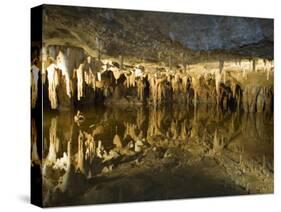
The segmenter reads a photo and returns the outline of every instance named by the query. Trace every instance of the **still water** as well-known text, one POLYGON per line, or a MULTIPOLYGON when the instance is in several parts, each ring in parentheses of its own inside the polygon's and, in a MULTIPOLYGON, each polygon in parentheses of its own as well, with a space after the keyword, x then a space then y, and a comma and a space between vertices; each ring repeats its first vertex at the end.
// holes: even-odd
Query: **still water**
MULTIPOLYGON (((44 202, 45 206, 137 201, 181 198, 264 193, 273 193, 273 115, 264 113, 250 113, 223 111, 209 105, 203 105, 198 108, 170 105, 158 107, 97 107, 81 110, 77 117, 77 111, 56 113, 52 112, 44 112, 43 132, 44 130, 42 171, 43 177, 43 190, 44 202)), ((36 163, 36 145, 33 145, 33 163, 36 163)))

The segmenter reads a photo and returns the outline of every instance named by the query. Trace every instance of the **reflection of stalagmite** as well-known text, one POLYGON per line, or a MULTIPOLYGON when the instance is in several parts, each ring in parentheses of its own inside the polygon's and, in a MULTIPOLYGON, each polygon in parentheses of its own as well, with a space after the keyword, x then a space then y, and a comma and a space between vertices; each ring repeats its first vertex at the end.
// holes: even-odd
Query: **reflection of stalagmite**
POLYGON ((125 125, 126 129, 125 127, 124 137, 125 139, 128 135, 129 136, 134 140, 138 139, 137 138, 136 131, 135 133, 136 129, 136 125, 134 124, 129 123, 125 123, 125 125))
POLYGON ((257 98, 256 102, 257 100, 256 108, 257 106, 257 112, 262 112, 264 109, 266 96, 265 98, 265 88, 261 88, 258 94, 257 98))
POLYGON ((193 102, 195 109, 197 106, 197 99, 199 87, 199 85, 198 78, 197 80, 194 76, 192 79, 192 85, 194 92, 194 100, 193 101, 195 102, 193 102))
POLYGON ((170 127, 170 130, 173 137, 171 138, 176 139, 178 138, 178 134, 177 121, 176 120, 172 120, 170 127))
POLYGON ((147 134, 150 136, 162 135, 161 130, 161 123, 163 116, 163 114, 161 114, 161 111, 155 109, 157 108, 153 107, 150 111, 150 113, 148 125, 148 129, 147 134))
POLYGON ((85 159, 90 161, 91 163, 95 156, 95 143, 94 139, 92 135, 85 132, 84 133, 86 139, 85 142, 85 150, 86 148, 85 155, 85 159))
POLYGON ((67 67, 67 60, 65 56, 62 52, 63 51, 59 51, 59 53, 57 57, 57 68, 61 70, 62 74, 65 78, 66 84, 66 88, 67 94, 69 97, 70 99, 71 95, 70 82, 69 71, 67 67))
POLYGON ((74 120, 77 125, 80 126, 83 121, 84 123, 85 119, 85 118, 83 114, 78 110, 76 115, 74 116, 74 120))
POLYGON ((137 112, 137 116, 136 120, 137 126, 140 130, 141 128, 141 127, 145 120, 145 117, 143 108, 141 107, 142 108, 138 108, 137 112))
POLYGON ((81 172, 82 173, 86 172, 85 171, 84 166, 84 137, 82 131, 79 131, 78 141, 78 145, 77 160, 77 165, 76 170, 81 172))
POLYGON ((47 75, 49 84, 48 87, 49 95, 49 99, 51 104, 51 108, 54 109, 56 109, 58 105, 56 89, 59 83, 58 80, 58 75, 56 70, 56 66, 53 62, 52 64, 48 66, 47 71, 47 75))
POLYGON ((186 124, 186 120, 185 120, 181 123, 180 130, 180 136, 182 140, 186 140, 187 138, 187 133, 186 124))
POLYGON ((35 108, 38 95, 38 86, 39 72, 39 68, 35 65, 33 64, 31 68, 31 90, 32 88, 31 94, 32 104, 31 102, 32 108, 35 108))
POLYGON ((69 177, 71 168, 71 141, 68 141, 67 146, 67 153, 64 152, 64 165, 63 163, 64 167, 65 173, 64 175, 60 177, 58 187, 57 185, 58 189, 62 192, 65 192, 67 188, 68 184, 69 177))
POLYGON ((52 117, 51 124, 49 131, 49 139, 50 139, 48 155, 47 154, 46 161, 49 163, 55 163, 56 161, 56 157, 57 147, 59 143, 59 138, 57 136, 57 117, 53 118, 52 117))
POLYGON ((31 150, 31 158, 32 166, 36 164, 39 165, 40 165, 40 159, 38 154, 37 145, 37 135, 36 124, 34 119, 32 119, 31 126, 32 127, 31 130, 31 145, 32 143, 31 150))
POLYGON ((216 154, 216 152, 220 152, 224 147, 224 143, 223 142, 220 138, 218 134, 218 129, 216 129, 214 135, 213 146, 213 150, 216 154))

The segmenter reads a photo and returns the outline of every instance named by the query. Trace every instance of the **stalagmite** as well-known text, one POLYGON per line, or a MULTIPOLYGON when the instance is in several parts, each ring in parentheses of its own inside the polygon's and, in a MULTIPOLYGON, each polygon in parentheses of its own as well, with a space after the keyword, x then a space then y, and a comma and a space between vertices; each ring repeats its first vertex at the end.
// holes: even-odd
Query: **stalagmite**
POLYGON ((56 109, 58 107, 58 103, 56 89, 59 83, 58 79, 58 75, 56 70, 56 66, 53 62, 52 64, 48 66, 47 71, 48 83, 49 83, 48 87, 49 95, 49 99, 51 104, 51 108, 54 109, 56 109))
POLYGON ((143 142, 139 139, 137 139, 134 147, 134 151, 136 152, 140 152, 141 151, 143 146, 143 142))
POLYGON ((32 104, 31 102, 32 108, 35 108, 38 95, 38 85, 39 73, 39 69, 34 63, 31 68, 31 90, 32 88, 31 94, 32 104))
POLYGON ((123 146, 120 138, 118 134, 116 133, 113 139, 113 144, 114 144, 116 148, 122 148, 122 146, 123 146))
POLYGON ((55 163, 53 167, 55 169, 65 170, 66 172, 68 165, 68 160, 69 162, 68 156, 66 152, 65 153, 64 151, 63 156, 62 158, 58 158, 55 163))
POLYGON ((101 142, 101 140, 99 140, 98 143, 98 145, 96 149, 96 154, 99 158, 103 158, 104 150, 104 148, 101 142))

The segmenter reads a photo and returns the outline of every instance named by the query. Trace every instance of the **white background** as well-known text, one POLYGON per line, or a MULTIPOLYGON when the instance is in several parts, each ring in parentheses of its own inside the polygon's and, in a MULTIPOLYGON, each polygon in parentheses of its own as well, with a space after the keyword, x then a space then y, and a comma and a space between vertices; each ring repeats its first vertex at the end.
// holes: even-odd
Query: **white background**
POLYGON ((279 68, 280 66, 280 23, 281 19, 280 14, 281 8, 278 4, 279 0, 220 0, 198 0, 194 1, 166 0, 105 0, 85 1, 55 0, 51 1, 21 0, 2 0, 0 7, 1 11, 0 42, 0 119, 0 211, 35 211, 40 209, 29 204, 29 189, 30 185, 29 164, 30 139, 29 84, 30 82, 29 75, 30 17, 30 7, 45 3, 93 6, 101 7, 124 8, 169 11, 210 14, 262 17, 275 18, 275 140, 275 195, 258 195, 238 197, 196 199, 189 200, 167 201, 144 203, 117 204, 93 206, 84 206, 52 209, 61 211, 74 210, 90 211, 94 210, 103 211, 155 211, 159 210, 168 211, 199 211, 204 210, 217 211, 278 211, 278 205, 281 205, 280 186, 280 131, 280 100, 279 93, 281 81, 279 68))

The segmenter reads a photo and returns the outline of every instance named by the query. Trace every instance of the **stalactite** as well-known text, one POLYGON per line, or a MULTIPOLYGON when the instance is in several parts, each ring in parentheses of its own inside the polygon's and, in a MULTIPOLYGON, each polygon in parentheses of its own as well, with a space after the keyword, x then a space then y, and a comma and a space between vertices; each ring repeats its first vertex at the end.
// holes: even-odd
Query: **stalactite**
POLYGON ((47 48, 43 45, 41 53, 41 57, 42 63, 41 67, 42 71, 41 76, 42 74, 42 84, 45 84, 46 74, 46 70, 47 66, 46 68, 47 64, 46 65, 47 61, 47 48))
POLYGON ((71 97, 70 80, 68 67, 67 60, 66 56, 64 55, 62 51, 59 51, 56 62, 57 62, 57 68, 61 70, 62 74, 65 78, 66 83, 66 87, 67 95, 68 95, 70 99, 71 97))
POLYGON ((130 75, 129 74, 125 72, 124 75, 126 79, 125 84, 126 88, 129 88, 130 86, 130 75))
POLYGON ((82 62, 82 65, 81 63, 76 71, 77 77, 77 99, 80 100, 81 98, 82 96, 83 98, 83 87, 84 81, 83 77, 84 69, 83 71, 84 67, 84 65, 82 62))
POLYGON ((59 83, 58 79, 58 75, 56 70, 56 66, 53 62, 52 64, 48 66, 47 70, 48 84, 49 82, 48 88, 49 94, 49 98, 51 105, 51 107, 52 109, 56 109, 58 106, 57 96, 56 89, 59 83))
POLYGON ((143 79, 142 80, 141 78, 137 80, 137 87, 138 99, 141 101, 145 100, 144 99, 144 86, 145 88, 144 84, 143 79))
POLYGON ((113 67, 109 70, 111 70, 115 79, 115 83, 117 84, 117 80, 120 78, 121 74, 120 70, 118 68, 114 67, 113 67))
POLYGON ((131 75, 130 75, 129 80, 130 84, 129 82, 130 86, 131 87, 135 87, 135 72, 132 72, 131 70, 131 75))
POLYGON ((142 77, 143 75, 141 68, 137 67, 134 69, 135 77, 142 77))
POLYGON ((97 72, 97 77, 98 81, 99 81, 103 80, 101 78, 101 72, 97 72))
POLYGON ((256 60, 254 58, 252 61, 252 70, 253 72, 257 72, 256 65, 256 60))
POLYGON ((220 70, 218 68, 215 73, 215 78, 216 94, 217 96, 216 101, 217 105, 219 105, 220 97, 221 96, 220 92, 220 88, 221 76, 222 78, 220 70))
POLYGON ((124 60, 123 55, 119 55, 120 67, 121 71, 123 68, 123 62, 124 60))
POLYGON ((224 69, 223 74, 223 83, 226 84, 226 71, 224 69))
POLYGON ((39 71, 40 71, 38 67, 37 66, 33 64, 31 68, 31 97, 32 101, 31 102, 32 108, 35 108, 36 107, 36 103, 38 96, 38 87, 39 71))
POLYGON ((183 92, 186 96, 187 91, 188 81, 188 75, 186 74, 184 74, 181 79, 182 79, 182 94, 183 92))
POLYGON ((179 91, 179 83, 180 75, 177 73, 176 72, 174 76, 171 80, 171 82, 172 88, 174 93, 178 93, 179 91))

